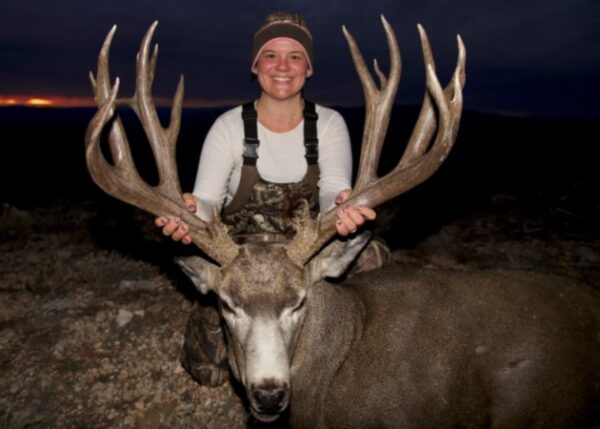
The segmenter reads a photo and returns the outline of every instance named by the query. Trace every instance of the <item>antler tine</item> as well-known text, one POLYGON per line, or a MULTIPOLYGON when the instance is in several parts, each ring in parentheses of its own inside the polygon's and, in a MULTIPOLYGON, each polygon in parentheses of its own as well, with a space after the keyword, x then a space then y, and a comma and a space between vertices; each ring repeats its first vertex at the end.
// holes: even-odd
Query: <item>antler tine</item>
POLYGON ((103 156, 99 147, 100 137, 104 126, 112 119, 115 100, 119 87, 119 78, 117 78, 113 87, 108 96, 108 99, 103 103, 88 125, 85 138, 86 146, 86 159, 89 171, 94 180, 105 192, 110 193, 111 189, 111 184, 102 171, 117 169, 121 159, 113 157, 114 165, 110 165, 103 156))
MULTIPOLYGON (((105 102, 109 96, 110 92, 110 77, 108 65, 108 61, 111 43, 118 26, 114 25, 109 31, 104 41, 99 54, 97 72, 95 82, 92 78, 92 82, 94 90, 96 104, 99 106, 105 102)), ((90 77, 93 77, 90 71, 90 77)))
POLYGON ((153 50, 149 65, 149 77, 150 85, 151 87, 154 79, 157 61, 158 57, 159 47, 158 43, 156 43, 153 50))
MULTIPOLYGON (((151 61, 149 53, 151 41, 159 21, 154 21, 144 36, 137 56, 135 101, 138 107, 137 112, 149 141, 157 166, 159 177, 158 187, 166 195, 172 195, 176 198, 180 198, 181 192, 178 177, 175 153, 176 139, 168 138, 166 131, 161 124, 153 101, 151 97, 151 89, 156 61, 157 50, 155 47, 151 61)), ((176 116, 181 114, 181 105, 177 106, 177 102, 181 103, 181 95, 175 98, 172 113, 172 122, 179 123, 180 119, 176 116)), ((183 91, 181 79, 177 91, 183 91)))
MULTIPOLYGON (((105 119, 108 121, 113 116, 115 105, 119 104, 119 100, 116 98, 117 92, 111 97, 112 92, 110 83, 109 60, 110 48, 117 26, 113 25, 105 38, 98 57, 98 64, 96 79, 90 71, 90 78, 95 98, 96 104, 101 107, 108 103, 107 112, 111 114, 105 119)), ((113 162, 116 168, 122 168, 126 165, 131 165, 135 169, 124 128, 119 117, 114 117, 112 125, 109 132, 109 145, 113 162)), ((106 122, 98 122, 101 130, 106 124, 106 122)), ((118 91, 118 78, 113 89, 118 91)), ((89 151, 94 146, 90 146, 87 151, 89 151)))
POLYGON ((377 75, 380 80, 380 87, 384 87, 387 83, 387 77, 381 70, 378 63, 377 59, 373 59, 373 67, 377 75))
MULTIPOLYGON (((143 41, 141 47, 136 56, 136 64, 141 69, 146 69, 147 80, 143 85, 147 90, 142 93, 150 93, 153 84, 158 57, 159 49, 158 43, 154 44, 152 53, 148 63, 147 56, 144 56, 143 51, 147 51, 158 21, 155 21, 147 32, 143 41)), ((184 76, 180 75, 171 110, 169 127, 166 129, 167 137, 170 146, 175 147, 177 137, 179 133, 183 100, 184 88, 184 76)), ((137 85, 136 92, 133 98, 131 107, 140 115, 142 114, 138 107, 141 102, 145 102, 142 97, 138 98, 137 85)))
POLYGON ((88 76, 89 77, 93 92, 95 93, 96 89, 96 81, 92 71, 89 71, 88 76))
POLYGON ((175 94, 173 100, 173 104, 171 110, 170 118, 170 122, 167 131, 167 137, 169 142, 175 147, 180 128, 181 120, 181 116, 183 103, 184 87, 184 76, 180 74, 180 77, 175 94))
MULTIPOLYGON (((423 104, 415 127, 411 136, 399 165, 402 169, 409 165, 426 151, 437 127, 437 121, 428 86, 426 87, 423 104)), ((419 23, 418 28, 421 41, 426 74, 430 65, 435 71, 435 64, 427 33, 419 23)), ((464 46, 461 38, 457 35, 459 51, 459 58, 454 73, 458 78, 461 83, 461 88, 465 82, 464 63, 464 46), (462 67, 461 64, 461 56, 462 58, 462 67)), ((446 96, 450 97, 454 88, 455 77, 454 76, 444 90, 446 96)))
POLYGON ((174 99, 170 124, 167 130, 161 128, 156 110, 151 98, 151 77, 156 61, 156 54, 148 64, 148 48, 151 37, 157 23, 155 22, 150 28, 143 41, 138 56, 135 97, 125 101, 116 99, 119 84, 118 79, 111 89, 108 80, 108 55, 115 26, 109 33, 103 45, 98 62, 98 74, 93 85, 99 110, 89 123, 86 133, 86 157, 88 168, 93 179, 105 192, 121 200, 158 216, 167 215, 180 218, 190 225, 190 232, 193 242, 210 257, 222 265, 230 262, 238 254, 238 247, 228 235, 226 227, 222 224, 217 216, 209 225, 186 210, 183 204, 177 173, 175 158, 175 146, 179 130, 183 98, 183 78, 180 79, 174 99), (160 178, 159 186, 152 187, 143 181, 136 170, 124 129, 118 117, 114 116, 119 101, 132 107, 140 119, 152 148, 160 178), (110 124, 108 138, 114 165, 109 164, 104 157, 100 148, 100 141, 103 128, 110 124))
MULTIPOLYGON (((399 164, 400 168, 407 166, 426 151, 437 127, 437 120, 431 97, 428 87, 426 85, 422 106, 417 121, 410 138, 399 164)), ((424 60, 425 70, 426 74, 428 65, 431 65, 435 70, 435 64, 427 34, 420 23, 417 26, 419 32, 424 60)))
POLYGON ((459 54, 457 60, 457 64, 454 71, 452 78, 453 85, 451 87, 450 83, 445 90, 446 94, 448 97, 452 96, 458 92, 462 93, 462 89, 466 82, 466 74, 465 70, 466 56, 466 49, 463 41, 461 36, 457 34, 457 43, 459 54), (449 92, 447 92, 451 90, 454 92, 451 95, 449 92))
MULTIPOLYGON (((427 150, 437 127, 437 121, 432 99, 433 93, 432 86, 434 82, 438 83, 435 71, 435 64, 427 34, 421 25, 418 26, 422 43, 427 82, 424 100, 419 117, 404 154, 396 169, 402 169, 417 161, 427 150)), ((454 116, 453 122, 456 129, 452 131, 456 135, 460 118, 460 111, 462 107, 462 89, 465 83, 465 61, 466 57, 465 48, 461 38, 457 35, 458 53, 457 63, 452 78, 443 91, 444 96, 438 100, 449 99, 455 104, 460 103, 458 114, 454 116), (460 100, 451 100, 456 95, 460 100)), ((432 144, 435 148, 439 138, 443 134, 440 129, 437 141, 432 144)), ((451 148, 443 145, 439 147, 446 147, 447 152, 451 148)), ((440 106, 440 100, 436 105, 440 106)))
MULTIPOLYGON (((406 152, 393 170, 381 179, 376 177, 377 162, 387 127, 393 99, 396 88, 387 89, 398 85, 393 79, 399 79, 399 55, 394 35, 386 21, 382 18, 388 39, 391 55, 397 52, 398 58, 392 58, 392 70, 388 82, 382 84, 383 92, 375 91, 373 82, 370 76, 366 76, 366 68, 354 41, 344 29, 364 90, 367 110, 358 177, 352 197, 346 201, 343 205, 362 205, 374 208, 383 203, 420 184, 434 173, 445 160, 455 141, 462 111, 462 89, 465 83, 465 68, 466 52, 462 39, 458 35, 458 60, 450 83, 443 90, 436 75, 434 62, 427 36, 423 28, 419 25, 424 55, 426 72, 426 94, 420 115, 406 152), (437 126, 438 128, 434 144, 428 146, 437 126), (439 127, 435 115, 435 107, 439 113, 439 127)), ((305 264, 335 233, 336 210, 332 209, 314 221, 304 216, 302 229, 309 229, 298 233, 295 240, 288 247, 288 253, 298 264, 305 264)))
POLYGON ((365 64, 361 53, 354 39, 344 26, 343 30, 349 46, 357 72, 361 81, 365 97, 366 113, 357 178, 354 188, 357 192, 377 179, 377 168, 390 117, 392 105, 397 91, 401 72, 401 60, 398 43, 393 29, 382 14, 381 20, 385 30, 390 56, 390 71, 389 78, 385 78, 376 61, 374 65, 375 71, 381 81, 381 90, 377 89, 365 64))

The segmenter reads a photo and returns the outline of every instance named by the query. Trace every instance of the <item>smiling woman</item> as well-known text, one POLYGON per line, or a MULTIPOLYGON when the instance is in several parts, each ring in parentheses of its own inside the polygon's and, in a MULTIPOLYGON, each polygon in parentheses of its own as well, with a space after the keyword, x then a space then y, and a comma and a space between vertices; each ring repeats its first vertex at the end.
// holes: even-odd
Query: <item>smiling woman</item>
MULTIPOLYGON (((251 68, 258 84, 258 97, 223 113, 212 126, 204 142, 193 192, 182 195, 186 208, 205 221, 211 221, 213 214, 220 211, 223 222, 231 227, 229 232, 238 242, 267 236, 272 240, 291 239, 296 233, 297 221, 304 216, 305 209, 313 218, 337 207, 335 226, 340 236, 354 234, 367 221, 375 218, 375 210, 365 205, 343 204, 351 195, 352 158, 349 135, 344 119, 337 111, 304 99, 303 90, 308 78, 313 74, 313 39, 305 21, 298 13, 277 11, 269 14, 254 35, 251 68)), ((221 384, 228 377, 224 338, 220 331, 216 310, 207 306, 198 306, 188 324, 184 348, 184 366, 201 384, 214 385, 221 384)), ((193 241, 191 227, 180 218, 161 216, 155 222, 165 235, 188 245, 193 241)), ((380 266, 389 258, 389 252, 380 241, 374 241, 361 255, 363 262, 356 262, 359 267, 380 266)))

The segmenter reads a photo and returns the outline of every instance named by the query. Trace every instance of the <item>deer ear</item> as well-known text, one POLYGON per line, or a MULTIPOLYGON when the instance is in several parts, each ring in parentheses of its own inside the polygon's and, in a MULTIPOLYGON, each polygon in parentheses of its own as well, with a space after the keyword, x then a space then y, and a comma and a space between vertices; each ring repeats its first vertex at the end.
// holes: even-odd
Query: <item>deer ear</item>
POLYGON ((193 256, 189 257, 180 257, 175 259, 175 262, 181 267, 184 272, 191 280, 198 290, 203 294, 205 294, 212 290, 216 291, 218 284, 219 271, 220 267, 198 256, 193 256))
POLYGON ((371 237, 371 232, 367 230, 352 238, 346 239, 337 239, 333 241, 319 252, 309 263, 308 269, 311 277, 311 283, 316 282, 326 277, 336 278, 342 275, 369 241, 371 237))

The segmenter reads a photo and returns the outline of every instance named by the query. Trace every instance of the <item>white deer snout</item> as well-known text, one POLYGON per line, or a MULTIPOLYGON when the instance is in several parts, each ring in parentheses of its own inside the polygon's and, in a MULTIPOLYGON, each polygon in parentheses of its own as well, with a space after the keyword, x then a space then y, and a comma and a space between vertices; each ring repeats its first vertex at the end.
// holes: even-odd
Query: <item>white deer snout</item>
POLYGON ((246 388, 251 405, 251 410, 258 419, 265 421, 273 420, 288 406, 290 394, 290 364, 288 351, 289 345, 277 319, 258 319, 253 322, 247 340, 246 349, 246 372, 245 376, 246 388))

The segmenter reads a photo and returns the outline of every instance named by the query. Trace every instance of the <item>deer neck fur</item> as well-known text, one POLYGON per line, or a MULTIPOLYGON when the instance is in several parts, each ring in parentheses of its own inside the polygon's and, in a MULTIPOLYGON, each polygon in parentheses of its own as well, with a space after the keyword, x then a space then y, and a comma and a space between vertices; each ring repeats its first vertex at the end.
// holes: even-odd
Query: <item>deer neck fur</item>
POLYGON ((304 322, 292 360, 291 374, 293 403, 290 412, 292 427, 303 427, 302 422, 315 422, 323 418, 325 414, 323 409, 328 392, 336 373, 347 357, 354 343, 361 338, 365 311, 364 304, 352 289, 322 281, 313 285, 308 296, 309 309, 304 322))

